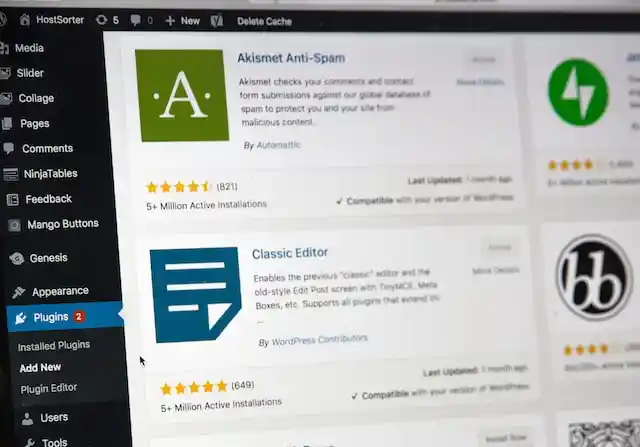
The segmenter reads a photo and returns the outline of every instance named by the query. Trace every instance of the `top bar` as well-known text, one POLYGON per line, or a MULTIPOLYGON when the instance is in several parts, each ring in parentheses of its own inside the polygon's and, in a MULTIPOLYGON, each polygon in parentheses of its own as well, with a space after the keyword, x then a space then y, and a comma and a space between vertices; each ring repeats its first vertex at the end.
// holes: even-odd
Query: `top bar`
POLYGON ((241 10, 179 9, 162 10, 141 8, 107 9, 67 8, 63 10, 24 7, 18 10, 18 17, 22 14, 29 16, 29 26, 13 23, 23 29, 62 29, 66 27, 76 27, 98 35, 104 31, 221 32, 362 32, 398 33, 419 32, 444 33, 450 32, 461 33, 557 33, 588 32, 599 33, 616 32, 621 33, 640 32, 640 21, 637 13, 625 12, 609 12, 605 14, 579 12, 489 12, 485 11, 467 12, 439 11, 344 11, 339 14, 326 10, 287 10, 277 11, 266 9, 241 10))
MULTIPOLYGON (((181 8, 192 9, 272 9, 276 10, 287 9, 374 10, 410 10, 487 11, 601 11, 640 11, 640 2, 636 0, 220 0, 216 1, 196 0, 184 0, 179 2, 181 8)), ((177 2, 169 0, 7 0, 6 6, 41 7, 51 6, 60 7, 113 8, 174 8, 177 2)))

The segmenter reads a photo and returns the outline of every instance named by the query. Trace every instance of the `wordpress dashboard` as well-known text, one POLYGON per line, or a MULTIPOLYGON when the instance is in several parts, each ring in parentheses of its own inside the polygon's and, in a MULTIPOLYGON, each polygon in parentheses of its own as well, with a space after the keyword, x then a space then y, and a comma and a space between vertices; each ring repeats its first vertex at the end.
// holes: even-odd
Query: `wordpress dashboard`
POLYGON ((590 12, 571 13, 278 10, 194 10, 3 8, 0 14, 0 111, 5 227, 3 260, 8 408, 12 409, 6 444, 24 447, 126 446, 339 447, 445 445, 495 447, 623 447, 640 445, 640 297, 634 283, 640 263, 640 18, 634 13, 590 12))

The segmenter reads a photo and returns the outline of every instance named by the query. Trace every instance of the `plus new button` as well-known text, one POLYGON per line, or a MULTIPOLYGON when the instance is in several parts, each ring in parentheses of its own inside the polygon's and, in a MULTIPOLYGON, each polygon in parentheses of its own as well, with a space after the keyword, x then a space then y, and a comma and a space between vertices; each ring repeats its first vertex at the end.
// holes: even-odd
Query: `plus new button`
POLYGON ((172 16, 168 16, 166 20, 165 21, 169 26, 173 26, 174 22, 175 24, 175 20, 172 16))

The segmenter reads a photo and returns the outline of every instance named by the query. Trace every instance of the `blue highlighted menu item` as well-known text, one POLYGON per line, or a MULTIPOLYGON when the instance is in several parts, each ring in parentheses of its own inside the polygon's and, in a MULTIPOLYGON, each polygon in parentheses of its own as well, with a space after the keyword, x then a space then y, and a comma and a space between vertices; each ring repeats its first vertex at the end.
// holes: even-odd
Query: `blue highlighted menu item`
POLYGON ((19 332, 88 329, 98 328, 123 327, 123 320, 121 316, 122 304, 119 300, 111 302, 93 302, 35 305, 7 306, 7 323, 9 332, 19 332))

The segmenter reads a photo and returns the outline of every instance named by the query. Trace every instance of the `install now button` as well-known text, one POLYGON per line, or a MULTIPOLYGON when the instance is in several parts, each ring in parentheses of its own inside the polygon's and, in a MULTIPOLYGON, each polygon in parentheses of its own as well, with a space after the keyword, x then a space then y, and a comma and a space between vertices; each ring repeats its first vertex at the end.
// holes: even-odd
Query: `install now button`
POLYGON ((118 301, 111 302, 97 302, 16 306, 7 306, 7 320, 9 332, 18 332, 83 329, 118 327, 123 327, 122 310, 122 303, 118 301))

